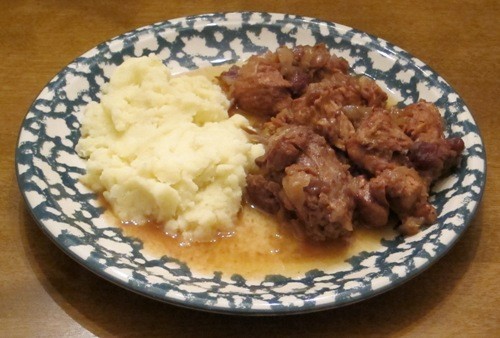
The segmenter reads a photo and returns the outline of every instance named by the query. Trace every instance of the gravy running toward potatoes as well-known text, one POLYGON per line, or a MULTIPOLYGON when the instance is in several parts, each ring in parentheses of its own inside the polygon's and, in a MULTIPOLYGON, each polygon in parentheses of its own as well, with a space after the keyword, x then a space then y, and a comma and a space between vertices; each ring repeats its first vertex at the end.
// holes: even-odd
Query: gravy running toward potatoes
POLYGON ((390 239, 396 235, 394 231, 387 227, 380 229, 356 229, 349 243, 340 240, 326 243, 314 243, 297 238, 292 229, 278 223, 275 217, 262 212, 245 204, 240 212, 237 222, 235 235, 227 237, 220 237, 217 241, 205 243, 193 243, 184 247, 177 239, 167 236, 160 227, 153 223, 140 226, 134 225, 125 225, 116 220, 127 236, 137 238, 141 240, 147 253, 159 257, 166 255, 177 259, 187 264, 191 270, 205 274, 211 274, 215 271, 221 271, 226 278, 235 273, 251 279, 260 279, 270 274, 279 274, 284 276, 293 277, 300 275, 314 269, 326 270, 337 269, 348 266, 345 260, 364 251, 373 251, 381 248, 381 238, 390 239))

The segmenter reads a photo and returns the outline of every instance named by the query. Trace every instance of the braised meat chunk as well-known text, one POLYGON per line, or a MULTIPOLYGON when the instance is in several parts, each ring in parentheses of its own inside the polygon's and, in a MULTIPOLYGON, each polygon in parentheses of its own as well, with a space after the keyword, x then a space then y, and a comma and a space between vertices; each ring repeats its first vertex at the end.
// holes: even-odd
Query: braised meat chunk
POLYGON ((427 102, 422 101, 405 107, 398 115, 399 125, 404 131, 414 142, 409 150, 409 159, 413 165, 425 179, 431 182, 445 174, 453 167, 457 165, 461 154, 464 148, 464 142, 459 138, 444 138, 444 131, 443 120, 436 106, 427 102))
POLYGON ((349 66, 346 60, 330 54, 323 43, 315 46, 298 46, 292 49, 285 47, 278 48, 274 54, 280 66, 280 70, 284 78, 289 81, 292 85, 291 91, 293 96, 297 97, 303 94, 309 84, 314 82, 318 82, 327 76, 337 73, 341 73, 348 74, 349 66))
POLYGON ((416 170, 404 166, 400 166, 393 169, 389 169, 385 170, 373 179, 371 185, 380 189, 385 189, 386 198, 390 206, 391 210, 395 212, 401 221, 399 229, 402 233, 409 235, 417 233, 422 225, 430 225, 435 221, 437 216, 435 208, 428 202, 428 187, 426 181, 420 176, 416 170))
MULTIPOLYGON (((334 73, 331 77, 320 82, 310 84, 302 96, 293 100, 291 106, 282 110, 266 124, 266 128, 272 130, 287 124, 306 125, 312 126, 315 132, 325 137, 331 145, 345 152, 346 143, 355 131, 353 124, 359 121, 351 121, 343 109, 344 106, 354 107, 361 106, 368 107, 367 104, 374 104, 368 109, 372 109, 386 103, 387 95, 379 89, 371 92, 371 97, 365 100, 358 82, 367 82, 361 78, 357 79, 342 73, 334 73), (375 95, 376 91, 381 93, 384 95, 375 95)), ((375 87, 376 85, 370 80, 375 87)))
POLYGON ((387 100, 387 94, 371 79, 365 76, 360 76, 354 77, 350 75, 338 72, 330 75, 317 82, 310 84, 303 94, 309 102, 320 100, 325 103, 337 104, 337 108, 347 105, 352 105, 376 107, 384 107, 387 100))
POLYGON ((334 146, 345 151, 345 144, 354 132, 354 127, 350 121, 340 109, 335 104, 318 102, 313 101, 309 103, 306 97, 294 100, 291 107, 283 110, 275 117, 265 124, 266 131, 271 133, 278 128, 287 125, 302 125, 312 127, 315 132, 326 138, 330 145, 334 146))
POLYGON ((279 64, 267 58, 256 56, 252 56, 248 62, 237 71, 237 75, 229 89, 236 105, 243 110, 249 113, 258 115, 273 116, 278 113, 281 109, 286 108, 291 103, 290 82, 284 79, 279 70, 279 64))
POLYGON ((377 184, 360 175, 353 178, 352 187, 355 203, 354 217, 359 224, 369 227, 378 228, 385 226, 388 223, 390 214, 389 203, 387 199, 385 187, 383 184, 377 184))
POLYGON ((299 221, 304 227, 306 235, 315 240, 324 240, 347 236, 352 230, 352 215, 354 207, 354 201, 349 190, 350 177, 347 166, 343 164, 338 160, 334 150, 330 147, 324 138, 316 133, 309 127, 291 125, 283 128, 270 137, 265 156, 256 162, 261 166, 266 182, 260 182, 261 190, 255 187, 255 178, 251 177, 247 182, 249 187, 247 191, 252 202, 264 209, 268 209, 268 204, 266 196, 272 195, 279 204, 289 213, 290 217, 299 221), (267 188, 274 185, 270 182, 280 185, 282 189, 278 194, 267 188))
POLYGON ((276 214, 280 210, 281 206, 279 195, 281 188, 280 184, 265 177, 265 176, 258 174, 249 174, 247 177, 246 197, 252 204, 269 213, 276 214))
POLYGON ((330 54, 323 43, 312 47, 308 46, 299 46, 292 49, 281 47, 276 51, 250 57, 248 61, 240 67, 234 66, 226 72, 222 73, 218 80, 221 86, 232 100, 234 105, 247 113, 262 116, 274 116, 283 109, 289 107, 293 99, 306 95, 315 99, 322 97, 323 101, 330 100, 338 106, 349 104, 366 104, 372 106, 384 106, 388 96, 369 78, 364 76, 354 77, 348 74, 349 66, 346 60, 330 54))
MULTIPOLYGON (((352 231, 352 217, 354 206, 354 202, 349 189, 350 176, 348 172, 348 167, 338 160, 334 150, 328 145, 324 138, 311 131, 308 146, 294 164, 285 169, 285 175, 282 181, 283 189, 283 204, 286 209, 293 212, 304 226, 306 234, 314 240, 324 240, 345 237, 352 231)), ((299 127, 287 127, 291 128, 301 128, 299 127)))
POLYGON ((381 173, 384 169, 392 169, 399 166, 407 164, 406 154, 412 145, 412 141, 396 124, 390 112, 386 110, 374 110, 371 114, 367 115, 361 122, 355 134, 348 141, 346 147, 349 158, 359 166, 374 175, 381 173))

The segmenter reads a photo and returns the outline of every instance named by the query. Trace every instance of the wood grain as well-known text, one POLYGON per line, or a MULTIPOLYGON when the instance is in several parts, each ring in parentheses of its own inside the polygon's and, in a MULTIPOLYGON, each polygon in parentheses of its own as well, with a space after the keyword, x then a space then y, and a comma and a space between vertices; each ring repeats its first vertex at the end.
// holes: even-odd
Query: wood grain
POLYGON ((500 214, 500 143, 498 133, 500 128, 499 95, 500 36, 498 29, 500 3, 494 0, 421 2, 411 1, 262 1, 109 1, 42 1, 27 0, 0 3, 0 46, 3 56, 0 66, 0 112, 2 120, 0 139, 0 183, 3 188, 0 197, 0 243, 3 253, 0 257, 0 337, 47 336, 362 336, 410 337, 415 336, 466 336, 489 337, 500 336, 500 292, 497 281, 500 270, 499 234, 500 214), (407 50, 428 64, 444 77, 466 101, 481 129, 488 155, 488 179, 482 203, 470 228, 446 256, 426 271, 400 287, 369 300, 340 309, 290 317, 243 317, 218 315, 184 309, 153 301, 127 291, 96 276, 67 257, 41 232, 26 209, 18 189, 14 169, 14 154, 18 131, 30 104, 47 82, 70 61, 97 44, 114 36, 147 24, 192 14, 243 10, 282 12, 315 17, 347 25, 381 37, 407 50))

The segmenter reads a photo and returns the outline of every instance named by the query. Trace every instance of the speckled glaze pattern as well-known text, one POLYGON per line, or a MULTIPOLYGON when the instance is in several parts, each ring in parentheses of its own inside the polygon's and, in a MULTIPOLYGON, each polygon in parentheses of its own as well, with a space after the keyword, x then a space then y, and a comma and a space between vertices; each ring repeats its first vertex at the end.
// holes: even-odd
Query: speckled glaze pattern
POLYGON ((442 78, 422 62, 401 49, 385 41, 348 27, 315 19, 281 14, 246 12, 198 15, 154 24, 122 35, 99 45, 76 59, 50 81, 33 103, 21 127, 16 156, 16 167, 20 189, 31 212, 42 229, 62 250, 97 274, 128 289, 155 299, 183 306, 216 312, 248 314, 281 314, 305 312, 337 307, 371 297, 407 281, 444 255, 464 231, 473 216, 481 197, 485 181, 485 152, 477 126, 464 102, 442 78), (153 257, 144 252, 141 241, 124 236, 121 230, 106 222, 102 207, 93 193, 78 182, 86 164, 75 152, 84 106, 94 100, 99 100, 100 87, 108 80, 114 68, 127 58, 155 53, 175 72, 231 62, 284 45, 291 46, 302 44, 310 45, 324 42, 332 52, 347 59, 356 73, 364 73, 375 79, 400 104, 410 104, 421 98, 433 102, 439 107, 448 125, 446 133, 464 139, 466 150, 459 168, 450 176, 440 181, 434 186, 431 199, 439 214, 437 222, 414 237, 382 240, 380 250, 362 253, 349 259, 349 267, 331 271, 314 270, 295 278, 271 275, 262 280, 248 280, 238 275, 224 275, 220 272, 204 275, 198 273, 182 262, 170 257, 153 257))

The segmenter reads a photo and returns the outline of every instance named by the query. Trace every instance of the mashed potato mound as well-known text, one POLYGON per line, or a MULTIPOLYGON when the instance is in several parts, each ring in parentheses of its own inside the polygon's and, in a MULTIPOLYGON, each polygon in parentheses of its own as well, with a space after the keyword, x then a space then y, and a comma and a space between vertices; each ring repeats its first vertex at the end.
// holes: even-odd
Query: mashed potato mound
POLYGON ((139 224, 151 221, 162 223, 167 233, 180 236, 183 241, 210 241, 220 232, 233 232, 235 218, 240 208, 246 173, 253 168, 255 158, 264 153, 263 145, 251 143, 242 128, 249 126, 248 120, 239 114, 228 118, 228 101, 218 86, 203 76, 180 76, 172 77, 169 71, 156 56, 127 59, 115 71, 108 84, 104 86, 100 103, 92 102, 86 109, 81 131, 82 137, 77 146, 77 152, 81 157, 88 158, 86 172, 81 181, 95 191, 103 194, 117 216, 123 221, 139 224))

